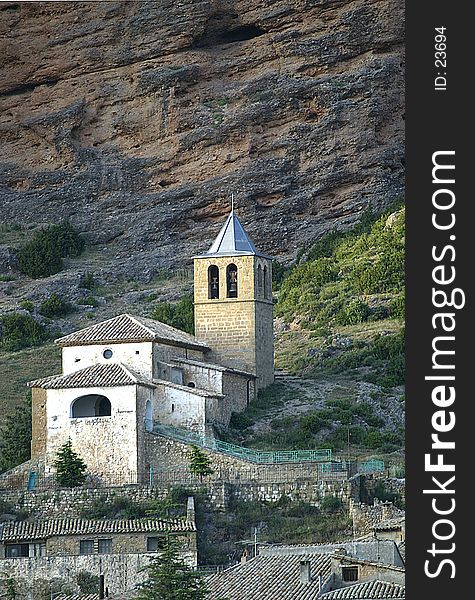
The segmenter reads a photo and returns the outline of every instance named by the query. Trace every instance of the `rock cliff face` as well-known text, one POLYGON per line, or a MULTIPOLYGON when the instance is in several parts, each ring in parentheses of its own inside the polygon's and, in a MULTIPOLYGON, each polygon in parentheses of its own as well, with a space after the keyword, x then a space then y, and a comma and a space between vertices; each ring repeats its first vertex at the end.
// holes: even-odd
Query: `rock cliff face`
POLYGON ((107 245, 111 270, 131 271, 145 279, 161 268, 175 265, 195 252, 205 250, 223 222, 234 191, 239 216, 259 247, 268 253, 289 259, 299 246, 337 225, 352 223, 370 205, 379 211, 403 191, 403 2, 396 0, 158 0, 134 2, 3 3, 0 9, 0 221, 37 225, 68 217, 90 244, 107 245))

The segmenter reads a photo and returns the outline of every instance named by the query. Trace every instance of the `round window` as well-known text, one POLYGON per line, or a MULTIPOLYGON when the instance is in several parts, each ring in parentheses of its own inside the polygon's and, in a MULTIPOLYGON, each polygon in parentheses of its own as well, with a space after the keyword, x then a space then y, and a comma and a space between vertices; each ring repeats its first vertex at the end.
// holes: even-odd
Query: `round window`
POLYGON ((109 359, 113 356, 113 354, 112 350, 108 349, 106 349, 103 353, 104 358, 109 359))

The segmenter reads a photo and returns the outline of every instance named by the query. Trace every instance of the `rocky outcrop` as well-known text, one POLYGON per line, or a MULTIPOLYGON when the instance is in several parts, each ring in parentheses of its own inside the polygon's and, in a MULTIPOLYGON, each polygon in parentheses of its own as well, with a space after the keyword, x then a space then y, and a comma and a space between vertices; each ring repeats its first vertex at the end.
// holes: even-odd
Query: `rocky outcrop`
POLYGON ((288 259, 295 254, 299 246, 334 227, 354 222, 369 205, 379 211, 403 191, 403 19, 401 2, 394 0, 190 0, 162 0, 134 2, 1 3, 0 15, 0 221, 36 225, 69 218, 90 244, 105 245, 111 251, 103 254, 113 270, 149 276, 207 248, 222 223, 234 191, 239 216, 262 250, 288 259))

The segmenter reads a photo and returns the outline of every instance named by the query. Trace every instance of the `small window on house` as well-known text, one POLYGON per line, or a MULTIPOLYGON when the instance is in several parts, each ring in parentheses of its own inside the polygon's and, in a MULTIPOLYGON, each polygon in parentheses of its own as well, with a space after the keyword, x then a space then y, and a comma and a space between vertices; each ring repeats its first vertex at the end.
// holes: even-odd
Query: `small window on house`
POLYGON ((89 555, 94 554, 94 541, 92 540, 81 540, 80 543, 80 554, 83 555, 89 555))
POLYGON ((107 359, 108 359, 112 358, 113 354, 112 350, 108 349, 106 349, 103 353, 103 357, 107 359))
POLYGON ((342 577, 343 581, 347 582, 351 582, 358 581, 358 567, 350 566, 352 567, 342 567, 342 577))
POLYGON ((29 544, 27 543, 25 544, 7 544, 5 548, 5 554, 6 558, 12 558, 29 557, 29 544))
POLYGON ((99 539, 98 542, 98 553, 101 554, 108 554, 112 553, 112 539, 99 539))
POLYGON ((227 290, 227 298, 238 298, 238 274, 237 265, 233 264, 228 265, 226 270, 227 290))
POLYGON ((175 404, 172 404, 171 407, 171 412, 174 412, 175 410, 175 404))
POLYGON ((139 349, 138 351, 137 349, 135 352, 136 355, 139 355, 140 353, 139 349))
POLYGON ((215 265, 211 265, 208 269, 208 299, 219 299, 219 268, 215 265))
POLYGON ((195 388, 196 386, 194 382, 191 381, 186 385, 191 388, 195 388))
POLYGON ((166 538, 164 537, 148 537, 147 540, 147 552, 155 552, 159 551, 165 547, 166 543, 166 538))

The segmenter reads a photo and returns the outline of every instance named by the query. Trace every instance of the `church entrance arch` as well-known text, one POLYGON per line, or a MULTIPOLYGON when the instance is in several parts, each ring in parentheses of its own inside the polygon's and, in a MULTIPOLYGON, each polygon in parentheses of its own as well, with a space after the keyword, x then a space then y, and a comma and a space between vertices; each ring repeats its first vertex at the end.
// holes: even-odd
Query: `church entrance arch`
POLYGON ((89 394, 78 397, 74 400, 71 406, 71 418, 100 417, 111 416, 111 404, 109 399, 105 396, 97 394, 89 394))

